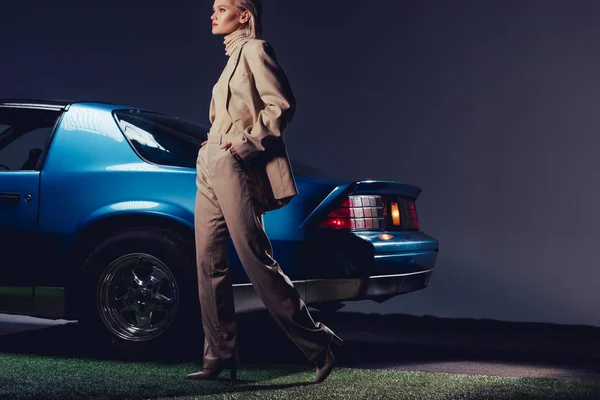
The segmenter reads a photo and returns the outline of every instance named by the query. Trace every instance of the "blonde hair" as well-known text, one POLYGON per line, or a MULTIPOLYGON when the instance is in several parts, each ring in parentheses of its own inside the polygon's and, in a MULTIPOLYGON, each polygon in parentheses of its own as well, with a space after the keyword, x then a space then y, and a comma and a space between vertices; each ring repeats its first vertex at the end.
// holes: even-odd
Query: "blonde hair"
POLYGON ((251 18, 247 23, 245 29, 247 34, 250 38, 257 39, 261 38, 262 30, 262 0, 231 0, 233 5, 240 11, 247 11, 251 14, 251 18))

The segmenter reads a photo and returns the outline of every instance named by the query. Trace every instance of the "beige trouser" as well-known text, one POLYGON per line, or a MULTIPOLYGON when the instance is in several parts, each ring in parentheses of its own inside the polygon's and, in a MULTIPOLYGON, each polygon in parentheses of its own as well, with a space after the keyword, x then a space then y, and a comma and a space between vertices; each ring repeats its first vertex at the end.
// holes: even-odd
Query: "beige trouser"
POLYGON ((273 258, 271 244, 263 228, 262 212, 255 196, 251 194, 253 187, 247 172, 228 150, 221 148, 221 144, 226 142, 228 137, 211 133, 208 137, 208 144, 199 151, 197 163, 197 194, 195 208, 195 229, 199 290, 203 329, 205 334, 204 353, 204 368, 214 368, 224 363, 230 367, 238 367, 236 320, 227 253, 228 240, 230 235, 242 264, 255 290, 277 323, 311 361, 329 345, 332 332, 322 323, 315 323, 293 284, 273 258))

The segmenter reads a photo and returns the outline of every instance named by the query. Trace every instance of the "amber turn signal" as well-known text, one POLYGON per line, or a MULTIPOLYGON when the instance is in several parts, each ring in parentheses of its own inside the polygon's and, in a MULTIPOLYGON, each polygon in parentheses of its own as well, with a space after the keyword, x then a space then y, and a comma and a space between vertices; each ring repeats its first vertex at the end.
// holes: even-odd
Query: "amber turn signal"
POLYGON ((397 202, 392 202, 391 205, 391 209, 392 219, 393 225, 401 225, 401 219, 400 215, 399 206, 397 202))

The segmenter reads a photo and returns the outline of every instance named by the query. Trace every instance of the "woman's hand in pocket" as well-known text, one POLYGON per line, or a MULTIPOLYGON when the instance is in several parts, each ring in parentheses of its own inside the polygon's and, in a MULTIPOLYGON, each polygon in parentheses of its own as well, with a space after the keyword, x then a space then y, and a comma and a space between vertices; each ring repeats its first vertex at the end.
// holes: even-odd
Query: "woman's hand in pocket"
POLYGON ((242 161, 241 157, 239 155, 235 150, 232 145, 232 142, 228 141, 229 142, 224 143, 221 148, 224 149, 228 149, 236 160, 241 163, 242 161))
POLYGON ((242 163, 242 159, 233 147, 232 148, 231 146, 230 151, 234 157, 238 162, 242 163))

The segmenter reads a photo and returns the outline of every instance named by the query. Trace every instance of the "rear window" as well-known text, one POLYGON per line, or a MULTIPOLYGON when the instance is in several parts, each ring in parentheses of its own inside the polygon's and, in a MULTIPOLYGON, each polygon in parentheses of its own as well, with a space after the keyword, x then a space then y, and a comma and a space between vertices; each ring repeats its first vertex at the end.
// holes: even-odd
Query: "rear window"
POLYGON ((202 143, 206 138, 208 129, 201 125, 180 119, 156 113, 136 110, 121 110, 113 112, 125 136, 138 155, 147 162, 162 165, 195 168, 197 155, 202 143))

